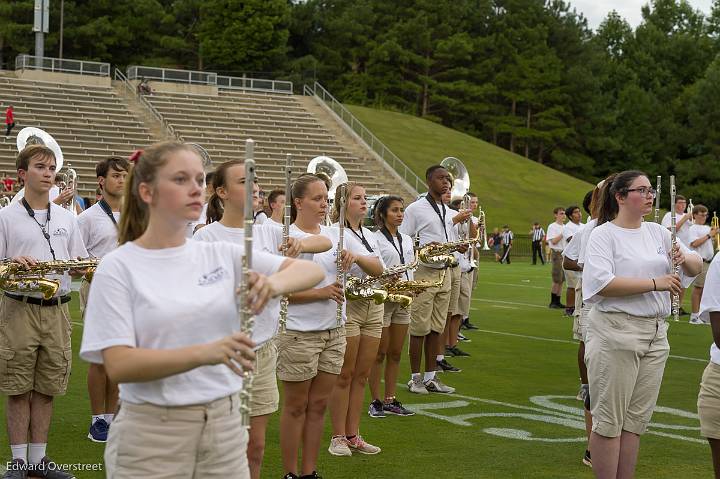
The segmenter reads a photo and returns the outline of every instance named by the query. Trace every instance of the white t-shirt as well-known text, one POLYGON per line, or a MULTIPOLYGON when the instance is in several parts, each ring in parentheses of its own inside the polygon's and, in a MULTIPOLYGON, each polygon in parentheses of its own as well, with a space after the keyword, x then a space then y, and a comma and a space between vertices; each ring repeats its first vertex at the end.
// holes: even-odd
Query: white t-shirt
MULTIPOLYGON (((345 249, 352 251, 356 251, 363 256, 367 256, 378 257, 382 263, 376 238, 372 231, 362 226, 360 232, 355 232, 350 228, 345 226, 344 233, 344 237, 345 249), (373 251, 369 251, 362 242, 363 236, 373 251), (352 247, 349 246, 350 243, 354 243, 352 247)), ((348 272, 349 276, 354 276, 362 279, 368 276, 357 264, 353 264, 348 272)), ((335 228, 339 227, 338 223, 331 225, 335 228)))
POLYGON ((254 219, 254 223, 258 225, 264 224, 267 220, 268 218, 267 214, 263 211, 261 211, 256 214, 254 219))
MULTIPOLYGON (((88 254, 81 236, 76 217, 69 211, 51 202, 50 222, 46 226, 46 230, 49 235, 50 246, 36 220, 41 224, 46 224, 47 218, 47 209, 39 210, 34 210, 35 219, 31 218, 22 203, 18 202, 7 207, 0 209, 0 258, 9 258, 19 256, 29 256, 41 261, 53 261, 50 244, 55 253, 55 259, 60 260, 87 258, 88 254)), ((63 274, 48 274, 45 278, 59 281, 60 285, 55 297, 64 296, 70 292, 71 284, 71 278, 67 272, 63 274)), ((42 298, 42 293, 28 293, 27 296, 42 298)))
POLYGON ((579 253, 581 241, 581 235, 577 233, 573 235, 571 239, 567 244, 562 253, 564 257, 568 258, 577 262, 579 257, 579 253))
MULTIPOLYGON (((49 191, 49 201, 52 202, 59 196, 60 192, 59 187, 53 184, 49 191)), ((11 200, 11 204, 19 202, 24 196, 24 186, 15 194, 11 200)))
POLYGON ((596 227, 597 223, 597 219, 589 219, 588 221, 582 229, 578 234, 580 240, 579 249, 578 259, 577 260, 578 264, 582 265, 584 264, 587 250, 587 243, 591 234, 592 230, 596 227))
MULTIPOLYGON (((419 234, 419 244, 421 247, 431 242, 445 243, 452 240, 452 217, 457 213, 441 203, 436 204, 441 215, 436 212, 429 202, 424 196, 409 205, 405 210, 403 221, 399 229, 401 233, 406 234, 413 238, 419 234), (443 207, 445 212, 445 222, 443 223, 442 217, 443 207)), ((442 269, 445 265, 433 265, 428 266, 442 269)))
MULTIPOLYGON (((217 341, 239 330, 236 288, 241 278, 243 247, 225 242, 211 244, 188 239, 183 246, 161 249, 146 249, 129 242, 108 253, 101 262, 94 276, 86 310, 80 357, 94 363, 103 363, 102 350, 115 346, 155 349, 175 349, 217 341)), ((120 384, 120 400, 135 404, 146 403, 168 406, 177 406, 206 403, 240 391, 243 380, 223 364, 211 366, 202 366, 189 371, 154 381, 120 384)), ((253 252, 254 270, 264 274, 271 274, 278 270, 284 258, 261 252, 253 252)))
MULTIPOLYGON (((471 268, 470 261, 467 253, 454 252, 453 254, 457 261, 461 272, 469 272, 471 268)), ((456 223, 452 228, 453 234, 451 241, 457 241, 461 239, 460 228, 467 229, 467 224, 456 223)), ((470 234, 465 231, 463 231, 463 234, 470 234)))
MULTIPOLYGON (((667 229, 653 222, 642 222, 640 228, 632 229, 621 228, 610 221, 593 229, 588 242, 582 280, 584 303, 594 303, 599 310, 605 312, 620 312, 642 317, 668 317, 671 311, 671 294, 666 291, 653 291, 637 295, 618 297, 604 297, 597 294, 616 277, 641 278, 654 278, 671 273, 671 261, 668 254, 671 249, 671 235, 667 229)), ((689 286, 694 277, 686 277, 680 268, 680 276, 684 287, 689 286)), ((680 240, 679 247, 686 254, 694 254, 680 240)))
POLYGON ((700 246, 696 247, 690 246, 691 243, 698 239, 710 235, 711 226, 694 224, 690 228, 688 234, 688 244, 693 251, 695 251, 702 257, 704 261, 711 261, 714 255, 713 239, 709 239, 703 242, 700 246))
MULTIPOLYGON (((676 228, 676 234, 679 239, 685 244, 689 244, 689 234, 691 223, 690 219, 684 223, 680 228, 676 228)), ((671 224, 671 212, 667 212, 663 217, 661 224, 668 229, 670 228, 671 224)), ((676 221, 680 219, 686 213, 676 214, 676 221)))
MULTIPOLYGON (((102 208, 98 202, 81 213, 77 219, 83 241, 90 256, 97 258, 101 258, 118 246, 118 229, 116 225, 102 208)), ((116 222, 119 222, 120 212, 112 212, 116 222)))
MULTIPOLYGON (((711 263, 707 273, 699 311, 701 320, 709 322, 709 312, 720 312, 720 255, 716 255, 711 263)), ((713 341, 710 348, 710 356, 713 363, 720 365, 720 350, 713 341)))
MULTIPOLYGON (((280 303, 280 297, 271 299, 261 313, 256 316, 252 334, 252 338, 256 345, 256 350, 260 348, 264 343, 276 335, 279 323, 280 303)), ((193 238, 198 241, 215 242, 223 241, 244 246, 245 235, 243 228, 230 228, 223 225, 219 222, 214 222, 197 231, 193 238)), ((253 251, 262 251, 279 256, 279 246, 282 240, 281 230, 265 228, 259 225, 253 225, 253 251)), ((253 256, 253 270, 257 269, 258 263, 253 256)), ((282 256, 282 261, 286 260, 282 256)))
POLYGON ((571 238, 581 230, 584 225, 582 224, 576 224, 570 221, 564 224, 562 233, 563 235, 563 241, 566 246, 571 238))
POLYGON ((553 244, 552 240, 559 236, 563 236, 564 225, 554 222, 550 223, 547 229, 547 240, 548 244, 552 250, 559 251, 563 251, 565 244, 565 240, 564 236, 557 244, 553 244))
MULTIPOLYGON (((388 238, 379 230, 373 233, 376 239, 378 245, 378 249, 384 264, 388 268, 414 262, 414 245, 411 237, 405 234, 400 233, 401 245, 398 244, 397 236, 388 238), (404 263, 400 259, 400 250, 403 254, 404 263)), ((406 280, 413 280, 413 270, 408 270, 406 275, 404 274, 401 279, 406 280)))
POLYGON ((192 238, 194 234, 195 228, 199 225, 205 225, 207 222, 207 213, 208 203, 205 203, 203 206, 200 217, 199 217, 198 221, 190 222, 187 224, 186 231, 186 238, 192 238))

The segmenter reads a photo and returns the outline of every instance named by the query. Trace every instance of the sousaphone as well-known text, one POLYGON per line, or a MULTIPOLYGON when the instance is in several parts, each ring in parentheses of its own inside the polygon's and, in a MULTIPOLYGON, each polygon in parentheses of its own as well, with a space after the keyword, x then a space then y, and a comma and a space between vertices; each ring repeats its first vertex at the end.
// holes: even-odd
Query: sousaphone
POLYGON ((328 156, 319 156, 312 159, 308 165, 307 169, 307 173, 312 173, 324 178, 330 185, 328 188, 328 195, 332 203, 337 187, 340 185, 348 182, 348 177, 344 169, 339 162, 328 156))

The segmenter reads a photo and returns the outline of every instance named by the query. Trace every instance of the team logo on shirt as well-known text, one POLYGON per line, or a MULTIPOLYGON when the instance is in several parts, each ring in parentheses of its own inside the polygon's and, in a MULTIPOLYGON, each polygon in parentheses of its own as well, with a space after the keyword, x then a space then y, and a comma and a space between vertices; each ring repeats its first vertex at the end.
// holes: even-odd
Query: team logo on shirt
POLYGON ((198 281, 198 286, 208 286, 223 280, 229 275, 227 271, 222 267, 218 267, 212 271, 201 276, 198 281))
POLYGON ((663 246, 658 246, 657 253, 659 255, 664 255, 666 254, 665 250, 663 246))
POLYGON ((58 227, 53 233, 53 237, 54 236, 68 237, 68 230, 62 227, 58 227))

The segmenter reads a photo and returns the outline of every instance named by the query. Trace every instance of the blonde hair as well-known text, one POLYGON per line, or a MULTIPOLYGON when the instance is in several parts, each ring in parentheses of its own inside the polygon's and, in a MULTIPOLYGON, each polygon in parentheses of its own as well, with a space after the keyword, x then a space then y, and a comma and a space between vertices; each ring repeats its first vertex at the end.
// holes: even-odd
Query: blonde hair
POLYGON ((354 188, 363 186, 359 184, 354 182, 347 182, 343 184, 338 186, 335 191, 335 194, 331 216, 332 223, 339 222, 340 217, 340 213, 339 209, 340 207, 341 191, 343 190, 340 186, 345 186, 344 190, 345 192, 344 199, 346 206, 348 202, 352 192, 354 188))
POLYGON ((139 184, 144 183, 151 183, 155 182, 158 170, 166 165, 171 155, 179 151, 189 151, 198 154, 191 146, 175 141, 167 141, 154 144, 140 154, 135 164, 130 170, 126 182, 123 205, 119 225, 118 243, 121 245, 129 241, 133 241, 142 235, 146 230, 149 219, 149 212, 148 207, 139 196, 139 184))
POLYGON ((295 222, 297 215, 297 210, 294 199, 298 198, 302 199, 305 195, 309 186, 313 183, 318 182, 322 182, 327 188, 328 184, 326 180, 320 176, 312 173, 304 173, 297 178, 293 183, 290 190, 290 198, 286 198, 286 201, 290 201, 291 207, 291 222, 295 222))

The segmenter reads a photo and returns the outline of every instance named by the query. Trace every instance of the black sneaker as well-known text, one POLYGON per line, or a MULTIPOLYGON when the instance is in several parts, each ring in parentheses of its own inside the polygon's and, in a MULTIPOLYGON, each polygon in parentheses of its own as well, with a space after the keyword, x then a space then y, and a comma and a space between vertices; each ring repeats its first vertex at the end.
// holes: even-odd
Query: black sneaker
POLYGON ((283 479, 298 479, 298 476, 293 473, 288 472, 284 477, 283 475, 283 479))
POLYGON ((461 350, 455 346, 455 347, 450 348, 453 354, 453 356, 458 357, 467 357, 471 356, 470 354, 461 350))
POLYGON ((386 413, 394 415, 403 416, 412 416, 416 413, 402 406, 402 404, 397 399, 393 399, 392 403, 387 403, 383 404, 383 408, 386 413))
POLYGON ((375 399, 370 404, 368 413, 370 417, 377 418, 383 418, 387 416, 384 411, 383 402, 379 400, 375 399))
POLYGON ((472 342, 472 340, 468 338, 461 333, 458 333, 458 339, 459 341, 468 342, 472 342))
POLYGON ((456 356, 451 347, 447 346, 446 346, 444 355, 450 357, 456 356))
POLYGON ((311 474, 305 475, 300 476, 299 479, 322 479, 322 475, 321 477, 316 471, 313 471, 311 474))
POLYGON ((550 303, 548 307, 551 309, 564 309, 565 307, 565 306, 559 303, 550 303))
POLYGON ((589 450, 586 450, 583 458, 582 461, 585 465, 592 468, 592 462, 590 452, 589 450))
POLYGON ((465 327, 465 329, 470 330, 478 330, 479 328, 471 323, 470 323, 469 319, 466 319, 464 323, 465 327))
POLYGON ((75 479, 75 476, 62 470, 63 469, 46 456, 38 463, 40 464, 31 465, 32 470, 28 471, 28 477, 37 477, 49 479, 75 479))
POLYGON ((443 359, 442 361, 436 361, 437 367, 437 371, 442 372, 458 373, 462 371, 462 370, 458 368, 451 365, 447 360, 443 359))
POLYGON ((3 474, 2 479, 26 479, 28 476, 28 467, 22 459, 14 459, 7 464, 8 470, 3 474))

